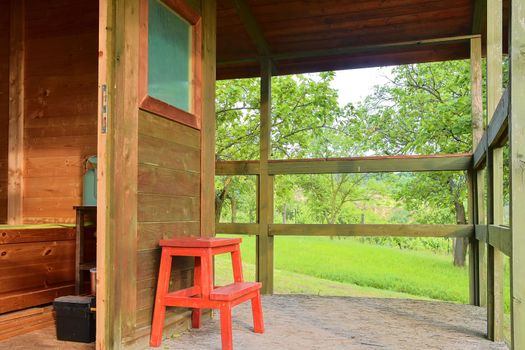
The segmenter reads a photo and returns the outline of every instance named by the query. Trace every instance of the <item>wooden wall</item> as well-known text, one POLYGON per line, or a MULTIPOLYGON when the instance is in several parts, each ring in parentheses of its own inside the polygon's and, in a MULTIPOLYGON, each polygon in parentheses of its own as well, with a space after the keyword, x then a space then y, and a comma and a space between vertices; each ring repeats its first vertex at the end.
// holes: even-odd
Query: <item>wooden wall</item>
POLYGON ((97 154, 97 129, 98 1, 54 0, 26 0, 26 39, 24 125, 25 140, 24 151, 25 159, 23 204, 23 219, 24 223, 74 222, 74 213, 72 206, 81 204, 82 188, 83 160, 88 156, 97 154))
MULTIPOLYGON (((137 261, 138 265, 137 288, 137 308, 136 327, 140 328, 151 325, 152 311, 159 264, 160 250, 157 245, 160 239, 178 236, 200 236, 200 132, 184 125, 141 111, 139 115, 138 132, 138 224, 137 231, 138 251, 137 261)), ((172 274, 172 288, 178 289, 188 287, 191 282, 193 262, 191 258, 175 259, 172 274)))
MULTIPOLYGON (((186 0, 199 13, 203 7, 208 9, 208 15, 202 18, 204 28, 202 58, 207 64, 203 66, 202 85, 207 97, 202 103, 206 114, 202 119, 207 138, 202 140, 203 132, 169 119, 141 110, 138 93, 139 79, 139 34, 141 28, 139 18, 141 0, 125 0, 107 3, 108 16, 106 28, 112 28, 103 33, 109 37, 106 46, 101 46, 101 67, 106 73, 99 84, 107 84, 109 97, 108 136, 100 135, 99 149, 107 154, 104 164, 106 169, 100 179, 99 188, 105 188, 106 198, 105 213, 99 212, 98 222, 107 225, 103 236, 98 236, 98 264, 103 274, 99 289, 97 308, 104 317, 97 324, 97 347, 140 349, 145 348, 149 339, 160 257, 159 239, 181 236, 201 236, 205 232, 212 236, 212 224, 202 228, 203 188, 211 195, 206 200, 214 204, 214 196, 207 186, 202 186, 202 179, 205 174, 212 186, 215 172, 214 152, 208 149, 214 140, 214 99, 210 93, 215 88, 215 47, 209 43, 214 40, 215 2, 211 0, 186 0), (204 175, 202 169, 208 169, 204 175)), ((193 258, 174 259, 170 289, 179 289, 189 286, 193 278, 193 258)), ((164 329, 178 330, 189 327, 190 313, 184 308, 169 308, 164 329)), ((213 224, 213 211, 208 214, 213 224)), ((166 330, 165 336, 173 334, 166 330)))
POLYGON ((57 297, 74 293, 75 285, 75 228, 51 228, 13 229, 1 228, 0 233, 0 314, 52 302, 57 297))
POLYGON ((9 103, 9 57, 10 11, 9 0, 0 0, 0 224, 6 223, 7 217, 7 176, 8 162, 7 158, 8 154, 8 125, 9 103))

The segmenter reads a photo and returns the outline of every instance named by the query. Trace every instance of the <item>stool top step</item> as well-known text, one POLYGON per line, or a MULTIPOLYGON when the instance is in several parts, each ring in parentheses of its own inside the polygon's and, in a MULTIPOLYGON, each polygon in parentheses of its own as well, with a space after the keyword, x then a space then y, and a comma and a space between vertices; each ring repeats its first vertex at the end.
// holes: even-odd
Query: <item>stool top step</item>
POLYGON ((242 240, 241 238, 227 238, 205 237, 178 237, 173 239, 161 240, 160 239, 159 246, 174 247, 197 248, 209 248, 225 246, 235 244, 240 244, 242 240))

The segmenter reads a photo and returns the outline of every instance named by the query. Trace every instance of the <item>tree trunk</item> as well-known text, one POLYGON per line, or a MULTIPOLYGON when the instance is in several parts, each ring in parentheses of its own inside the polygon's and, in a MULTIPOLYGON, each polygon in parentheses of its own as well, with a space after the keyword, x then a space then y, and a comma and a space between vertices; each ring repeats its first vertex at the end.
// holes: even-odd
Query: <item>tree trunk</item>
POLYGON ((231 196, 229 196, 231 207, 231 222, 234 223, 236 222, 236 217, 237 211, 236 200, 231 196))
POLYGON ((231 177, 229 177, 225 180, 224 187, 216 193, 215 198, 215 218, 216 222, 219 222, 220 220, 221 215, 224 202, 228 196, 229 191, 231 183, 231 177))
POLYGON ((285 224, 286 224, 287 214, 287 206, 285 202, 283 205, 282 219, 282 223, 285 224))
MULTIPOLYGON (((454 239, 454 265, 462 267, 465 266, 466 256, 469 239, 467 238, 459 237, 454 239)), ((465 209, 463 204, 457 200, 455 201, 456 220, 457 224, 466 224, 466 216, 465 209)))

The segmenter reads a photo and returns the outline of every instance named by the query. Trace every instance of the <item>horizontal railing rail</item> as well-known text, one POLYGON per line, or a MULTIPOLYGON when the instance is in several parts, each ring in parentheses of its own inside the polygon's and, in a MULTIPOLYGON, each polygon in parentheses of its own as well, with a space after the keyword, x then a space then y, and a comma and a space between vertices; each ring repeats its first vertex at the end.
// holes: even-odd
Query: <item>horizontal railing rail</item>
POLYGON ((505 143, 508 137, 508 127, 509 105, 509 90, 507 89, 503 94, 499 102, 495 112, 474 153, 473 160, 473 165, 476 170, 483 166, 488 150, 499 147, 505 143))
POLYGON ((512 243, 511 228, 507 226, 493 225, 475 225, 475 236, 478 240, 486 243, 496 248, 500 251, 506 255, 510 257, 512 256, 512 243))
MULTIPOLYGON (((398 237, 474 237, 474 225, 457 225, 453 224, 449 225, 435 224, 270 224, 268 230, 268 234, 272 236, 357 236, 364 237, 369 236, 398 237)), ((238 234, 259 235, 259 224, 255 223, 218 223, 216 227, 217 234, 238 234)))
MULTIPOLYGON (((355 157, 347 158, 335 158, 288 160, 269 160, 268 165, 268 174, 273 175, 318 174, 357 173, 407 172, 442 171, 465 171, 471 169, 473 156, 472 154, 447 154, 445 155, 420 155, 386 156, 355 157)), ((233 175, 260 175, 259 160, 246 160, 244 161, 216 161, 216 175, 220 176, 233 175)))

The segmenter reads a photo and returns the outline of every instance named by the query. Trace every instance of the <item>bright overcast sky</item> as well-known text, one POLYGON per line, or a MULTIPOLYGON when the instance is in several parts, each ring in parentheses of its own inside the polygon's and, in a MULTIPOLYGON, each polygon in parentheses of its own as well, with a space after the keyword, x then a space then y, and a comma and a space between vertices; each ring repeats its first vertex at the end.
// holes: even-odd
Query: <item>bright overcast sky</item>
POLYGON ((362 101, 367 96, 373 92, 373 86, 383 84, 388 81, 387 77, 391 76, 391 67, 383 67, 381 68, 367 68, 341 71, 337 71, 334 81, 333 81, 331 86, 339 91, 339 104, 342 106, 350 102, 355 103, 362 101))

